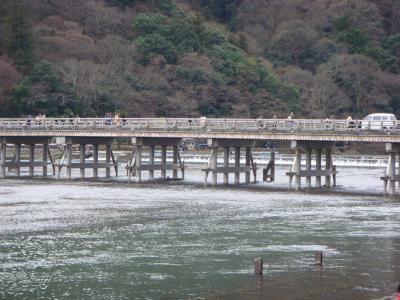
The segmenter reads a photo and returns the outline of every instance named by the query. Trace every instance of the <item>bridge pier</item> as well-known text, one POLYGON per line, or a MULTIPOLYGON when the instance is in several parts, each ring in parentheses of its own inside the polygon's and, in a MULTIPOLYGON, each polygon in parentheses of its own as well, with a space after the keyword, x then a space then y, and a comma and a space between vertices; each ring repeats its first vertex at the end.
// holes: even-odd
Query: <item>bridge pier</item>
POLYGON ((132 142, 135 147, 134 156, 127 166, 128 174, 128 181, 131 182, 131 176, 135 174, 137 183, 142 182, 142 171, 149 171, 149 180, 154 180, 154 171, 160 170, 161 174, 161 179, 164 180, 170 179, 167 176, 167 171, 172 171, 172 177, 174 180, 178 180, 178 170, 181 169, 182 179, 184 176, 184 166, 180 158, 179 151, 179 147, 181 143, 181 138, 132 138, 132 142), (155 162, 155 150, 157 146, 161 146, 161 161, 157 165, 155 162), (149 159, 147 164, 143 164, 143 151, 144 147, 149 148, 149 159), (168 147, 172 147, 172 163, 167 163, 167 153, 168 147))
POLYGON ((60 179, 62 167, 65 166, 67 179, 72 179, 72 169, 80 169, 80 178, 82 179, 86 178, 86 169, 93 169, 93 178, 96 179, 99 177, 98 171, 100 167, 106 170, 105 178, 109 178, 111 173, 110 168, 114 166, 116 177, 118 174, 118 166, 117 161, 110 162, 113 155, 112 150, 113 138, 81 137, 66 137, 64 138, 57 138, 57 144, 64 144, 64 154, 62 160, 55 164, 58 169, 58 177, 60 179), (105 162, 99 162, 99 147, 105 144, 106 156, 105 162), (79 162, 73 162, 73 145, 79 145, 79 162), (93 153, 90 155, 94 158, 92 162, 87 161, 88 156, 86 152, 86 145, 93 145, 93 153))
MULTIPOLYGON (((203 170, 204 174, 204 186, 208 185, 207 179, 210 172, 212 173, 212 185, 216 187, 217 183, 218 174, 223 174, 223 184, 229 184, 229 174, 234 173, 234 182, 237 186, 240 182, 240 173, 245 173, 245 183, 249 184, 251 180, 251 172, 253 169, 253 175, 255 175, 256 167, 252 159, 251 148, 255 146, 255 141, 250 140, 216 139, 209 139, 208 144, 211 150, 209 161, 203 170), (229 155, 230 147, 234 147, 234 158, 235 166, 229 166, 229 155), (223 167, 218 167, 218 152, 219 148, 223 148, 223 167), (240 167, 241 147, 245 148, 245 166, 240 167)), ((256 180, 256 175, 254 177, 254 183, 256 180)))
POLYGON ((20 177, 21 167, 20 168, 21 156, 21 145, 22 144, 19 143, 15 144, 15 154, 16 172, 16 176, 19 177, 20 177))
POLYGON ((275 151, 271 151, 270 155, 270 159, 266 167, 266 168, 263 169, 263 181, 269 182, 273 182, 275 178, 275 151))
POLYGON ((396 194, 396 182, 398 182, 400 187, 400 144, 396 143, 385 143, 385 149, 389 156, 387 168, 384 175, 381 179, 384 183, 384 194, 392 196, 396 194), (398 167, 396 171, 396 162, 398 162, 398 167), (397 161, 397 156, 399 158, 397 161), (395 174, 397 170, 397 175, 395 174))
POLYGON ((1 140, 0 159, 0 176, 1 178, 5 178, 6 176, 6 153, 7 147, 6 140, 4 139, 1 140))
POLYGON ((315 177, 315 185, 317 188, 321 188, 321 177, 325 176, 325 186, 329 188, 331 185, 331 175, 333 179, 333 186, 336 186, 336 168, 333 164, 332 159, 332 150, 335 144, 331 142, 301 141, 291 141, 291 148, 295 150, 295 157, 290 171, 285 174, 289 177, 289 190, 292 189, 293 176, 295 179, 295 190, 298 191, 301 189, 301 178, 306 177, 306 190, 311 190, 312 186, 312 177, 315 177), (312 158, 313 150, 316 150, 316 155, 315 170, 312 170, 312 158), (302 152, 306 153, 305 162, 306 169, 302 171, 301 161, 302 161, 302 152), (322 155, 324 149, 325 151, 325 169, 322 171, 322 155))
POLYGON ((21 167, 28 167, 30 177, 35 176, 35 167, 43 167, 42 176, 47 177, 48 158, 48 154, 49 150, 48 146, 51 138, 45 137, 4 137, 0 139, 0 178, 5 178, 7 174, 6 173, 6 169, 15 170, 15 175, 20 178, 21 174, 21 167), (21 154, 22 144, 29 146, 28 161, 21 161, 21 154), (35 161, 35 146, 41 144, 43 148, 42 160, 35 161), (8 161, 7 158, 7 144, 14 144, 14 155, 12 159, 8 161))

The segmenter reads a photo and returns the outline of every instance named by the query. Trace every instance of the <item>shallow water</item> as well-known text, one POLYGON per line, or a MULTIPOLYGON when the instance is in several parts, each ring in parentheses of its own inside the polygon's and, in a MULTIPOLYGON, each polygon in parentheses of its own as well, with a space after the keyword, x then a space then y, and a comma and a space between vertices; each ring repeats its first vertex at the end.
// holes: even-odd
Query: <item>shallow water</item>
POLYGON ((390 299, 394 294, 400 275, 400 200, 381 196, 380 169, 340 169, 338 177, 339 193, 303 193, 287 192, 286 168, 277 168, 277 183, 260 183, 246 187, 202 188, 203 178, 198 167, 187 170, 185 182, 176 182, 145 184, 127 184, 124 179, 114 182, 71 181, 7 179, 0 182, 0 299, 267 299, 390 299), (263 257, 266 271, 262 280, 253 274, 253 257, 263 257), (324 254, 324 266, 320 268, 314 265, 314 252, 321 249, 324 254))

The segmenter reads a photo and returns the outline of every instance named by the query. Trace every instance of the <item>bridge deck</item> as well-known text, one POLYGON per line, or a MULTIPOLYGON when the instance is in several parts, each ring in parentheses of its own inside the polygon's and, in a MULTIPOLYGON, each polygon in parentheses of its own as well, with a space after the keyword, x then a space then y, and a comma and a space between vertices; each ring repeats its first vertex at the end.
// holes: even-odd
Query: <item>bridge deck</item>
POLYGON ((362 142, 385 143, 400 143, 400 125, 395 121, 372 122, 361 120, 320 120, 298 119, 293 120, 277 119, 194 119, 169 118, 122 119, 117 122, 110 119, 48 119, 39 120, 23 119, 0 119, 0 137, 102 137, 148 137, 157 138, 230 139, 267 140, 285 140, 362 142))

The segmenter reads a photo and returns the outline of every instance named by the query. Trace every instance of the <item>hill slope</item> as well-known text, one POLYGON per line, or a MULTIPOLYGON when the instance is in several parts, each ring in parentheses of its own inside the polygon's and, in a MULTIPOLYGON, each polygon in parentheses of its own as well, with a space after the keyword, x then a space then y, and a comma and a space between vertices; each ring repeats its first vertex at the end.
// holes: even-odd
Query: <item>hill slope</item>
POLYGON ((82 116, 101 116, 108 111, 121 111, 130 116, 198 116, 203 113, 209 116, 268 117, 275 113, 282 117, 292 110, 298 116, 321 117, 350 114, 360 116, 373 111, 393 111, 400 114, 400 3, 395 0, 376 1, 358 0, 322 1, 302 0, 237 0, 233 1, 209 0, 97 0, 48 1, 34 0, 8 0, 0 3, 0 102, 3 108, 1 115, 23 115, 41 112, 51 116, 78 114, 82 116))

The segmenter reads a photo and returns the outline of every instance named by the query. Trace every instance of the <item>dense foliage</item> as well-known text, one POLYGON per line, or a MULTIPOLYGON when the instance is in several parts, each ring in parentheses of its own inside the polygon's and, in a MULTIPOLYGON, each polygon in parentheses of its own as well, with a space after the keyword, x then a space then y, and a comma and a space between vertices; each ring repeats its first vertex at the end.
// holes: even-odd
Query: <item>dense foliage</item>
POLYGON ((215 0, 133 0, 73 1, 5 0, 0 2, 0 102, 2 115, 23 115, 44 113, 50 116, 61 115, 101 116, 108 111, 120 111, 131 116, 197 116, 204 114, 211 116, 270 117, 274 112, 283 117, 293 110, 296 116, 324 117, 353 115, 358 118, 370 112, 380 111, 400 113, 400 2, 393 0, 284 1, 242 0, 227 1, 215 0))

